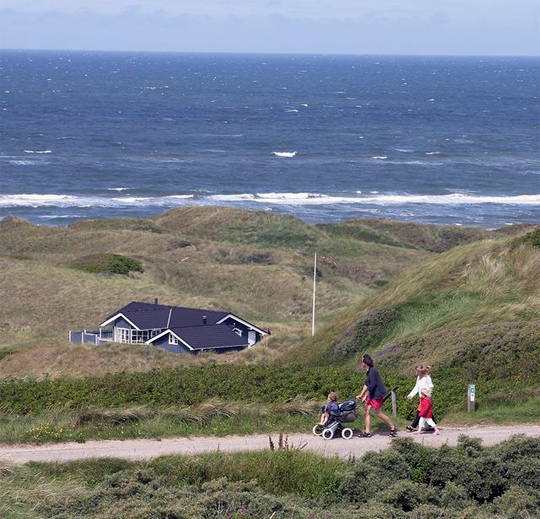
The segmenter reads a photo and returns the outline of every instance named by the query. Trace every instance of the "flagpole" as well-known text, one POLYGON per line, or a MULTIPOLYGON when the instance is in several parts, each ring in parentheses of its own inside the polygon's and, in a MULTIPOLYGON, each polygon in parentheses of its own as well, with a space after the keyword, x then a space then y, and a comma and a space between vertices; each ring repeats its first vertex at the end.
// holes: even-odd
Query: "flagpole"
POLYGON ((317 262, 317 255, 315 252, 314 259, 314 264, 313 285, 313 299, 312 320, 312 336, 316 335, 315 334, 315 320, 316 298, 316 284, 317 262))

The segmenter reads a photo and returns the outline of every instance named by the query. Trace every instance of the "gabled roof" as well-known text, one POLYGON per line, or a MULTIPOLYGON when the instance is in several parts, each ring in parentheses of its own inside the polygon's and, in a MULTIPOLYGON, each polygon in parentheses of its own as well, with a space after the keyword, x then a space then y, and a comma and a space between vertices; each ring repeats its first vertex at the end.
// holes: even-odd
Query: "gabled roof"
POLYGON ((127 305, 105 319, 99 326, 105 326, 122 315, 125 318, 140 330, 174 328, 179 328, 204 325, 204 319, 206 316, 206 324, 211 325, 215 324, 230 314, 226 312, 188 308, 140 302, 132 302, 127 305))
POLYGON ((212 349, 239 347, 245 347, 249 345, 247 338, 237 335, 230 327, 221 325, 207 325, 203 326, 178 328, 173 328, 169 329, 147 341, 147 344, 154 342, 161 337, 170 333, 174 335, 191 350, 212 349))

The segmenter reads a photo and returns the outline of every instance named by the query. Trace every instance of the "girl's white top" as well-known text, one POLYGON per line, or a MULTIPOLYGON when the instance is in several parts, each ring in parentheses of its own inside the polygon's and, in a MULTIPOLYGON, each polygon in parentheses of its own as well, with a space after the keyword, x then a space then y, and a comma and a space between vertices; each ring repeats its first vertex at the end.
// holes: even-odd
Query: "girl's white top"
POLYGON ((433 385, 431 377, 428 374, 423 377, 417 377, 415 386, 414 386, 413 390, 409 393, 408 398, 414 397, 417 393, 421 395, 422 393, 427 396, 431 396, 431 393, 433 389, 433 385))

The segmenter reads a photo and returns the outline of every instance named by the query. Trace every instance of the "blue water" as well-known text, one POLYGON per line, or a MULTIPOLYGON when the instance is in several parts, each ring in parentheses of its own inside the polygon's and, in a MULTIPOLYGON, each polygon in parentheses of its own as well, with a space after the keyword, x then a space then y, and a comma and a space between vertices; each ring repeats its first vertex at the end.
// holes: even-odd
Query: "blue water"
POLYGON ((1 51, 0 216, 17 215, 39 224, 62 225, 89 218, 148 217, 172 208, 193 205, 221 205, 291 214, 313 223, 368 217, 492 228, 520 222, 540 223, 540 58, 486 58, 110 53, 22 51, 1 51))

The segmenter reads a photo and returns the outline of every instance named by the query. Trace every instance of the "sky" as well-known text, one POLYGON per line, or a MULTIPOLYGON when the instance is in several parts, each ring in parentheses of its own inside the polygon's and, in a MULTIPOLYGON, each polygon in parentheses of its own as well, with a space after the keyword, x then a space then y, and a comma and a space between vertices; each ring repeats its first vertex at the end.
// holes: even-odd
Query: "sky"
POLYGON ((435 55, 516 56, 540 56, 540 0, 147 0, 142 2, 128 0, 0 0, 0 48, 18 49, 109 50, 184 52, 228 52, 271 53, 435 55))

